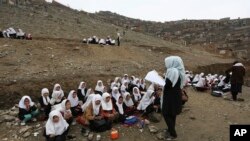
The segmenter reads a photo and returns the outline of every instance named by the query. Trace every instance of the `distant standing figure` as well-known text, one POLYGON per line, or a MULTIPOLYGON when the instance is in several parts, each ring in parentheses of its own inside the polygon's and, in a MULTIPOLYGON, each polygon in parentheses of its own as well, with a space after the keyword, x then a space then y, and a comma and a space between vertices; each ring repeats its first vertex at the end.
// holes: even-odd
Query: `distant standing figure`
POLYGON ((175 129, 176 121, 176 116, 181 113, 182 107, 182 95, 181 91, 185 84, 185 70, 182 59, 180 57, 176 56, 172 56, 165 58, 165 65, 167 70, 165 78, 166 78, 165 83, 163 95, 161 98, 161 104, 162 114, 166 123, 168 127, 166 136, 166 140, 173 140, 177 138, 177 134, 175 129))
POLYGON ((119 47, 120 45, 120 37, 121 39, 120 34, 118 31, 117 36, 117 43, 119 47))
POLYGON ((230 79, 231 85, 231 92, 233 100, 236 101, 237 99, 237 95, 242 92, 242 85, 244 84, 245 68, 242 63, 240 63, 236 61, 233 64, 233 66, 227 70, 226 69, 226 73, 227 77, 231 72, 232 74, 230 79))

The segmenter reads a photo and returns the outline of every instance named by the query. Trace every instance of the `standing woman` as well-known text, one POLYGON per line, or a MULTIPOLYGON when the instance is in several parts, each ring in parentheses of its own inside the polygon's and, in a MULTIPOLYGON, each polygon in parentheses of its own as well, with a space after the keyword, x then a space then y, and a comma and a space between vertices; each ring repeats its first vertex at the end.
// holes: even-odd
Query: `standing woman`
POLYGON ((86 83, 85 82, 81 82, 79 85, 77 92, 77 95, 79 99, 80 100, 84 103, 86 99, 87 90, 86 85, 86 83))
POLYGON ((185 70, 182 59, 180 57, 176 56, 171 56, 166 58, 165 59, 165 65, 167 70, 165 80, 164 92, 162 98, 162 113, 168 128, 167 132, 169 133, 169 135, 167 134, 166 139, 169 140, 173 140, 177 138, 177 134, 175 129, 176 121, 176 116, 181 113, 182 106, 181 91, 185 83, 185 70))

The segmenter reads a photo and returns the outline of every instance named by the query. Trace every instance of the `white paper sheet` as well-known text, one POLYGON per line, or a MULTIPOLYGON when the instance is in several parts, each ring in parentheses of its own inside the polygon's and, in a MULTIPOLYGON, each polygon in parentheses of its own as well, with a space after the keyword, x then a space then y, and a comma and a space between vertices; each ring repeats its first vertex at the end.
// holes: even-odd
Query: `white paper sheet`
POLYGON ((165 82, 163 78, 154 70, 149 72, 148 72, 145 78, 145 80, 149 81, 153 83, 155 83, 163 87, 165 84, 165 82))

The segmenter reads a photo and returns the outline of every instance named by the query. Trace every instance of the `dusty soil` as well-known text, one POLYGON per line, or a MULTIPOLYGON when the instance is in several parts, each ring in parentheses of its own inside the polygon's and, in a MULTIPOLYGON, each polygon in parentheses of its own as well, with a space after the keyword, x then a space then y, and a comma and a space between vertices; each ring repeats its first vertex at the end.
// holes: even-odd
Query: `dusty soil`
MULTIPOLYGON (((203 141, 229 141, 229 125, 234 124, 249 124, 250 122, 249 115, 250 117, 250 102, 249 87, 244 87, 241 97, 246 100, 243 102, 236 102, 223 100, 223 98, 212 97, 209 93, 200 93, 195 91, 191 88, 188 88, 188 93, 190 98, 188 103, 184 107, 183 111, 177 118, 177 123, 176 128, 178 135, 178 141, 192 141, 196 140, 203 141)), ((118 124, 113 127, 119 130, 120 136, 119 141, 137 141, 158 140, 155 134, 150 133, 147 127, 145 127, 143 132, 140 132, 136 126, 128 127, 118 124)), ((21 128, 23 127, 18 126, 5 126, 6 123, 2 123, 0 127, 7 127, 5 128, 0 128, 1 138, 7 138, 14 141, 11 136, 21 128)), ((81 127, 79 125, 75 125, 70 129, 70 134, 74 134, 77 136, 76 141, 86 141, 87 139, 81 135, 80 131, 81 127)), ((30 141, 37 140, 45 140, 42 136, 42 130, 38 130, 40 134, 36 138, 32 135, 24 140, 30 141)), ((165 129, 166 125, 163 119, 158 123, 150 123, 160 129, 165 129)), ((102 140, 110 141, 109 132, 100 133, 102 134, 102 140)), ((29 125, 37 125, 37 123, 29 123, 29 125)), ((39 122, 43 125, 45 123, 39 122)))
MULTIPOLYGON (((139 77, 145 77, 147 72, 154 69, 158 71, 162 74, 165 70, 164 63, 164 58, 170 55, 178 55, 183 58, 186 68, 197 72, 201 71, 199 67, 214 64, 230 63, 235 59, 225 58, 218 55, 207 52, 202 48, 188 48, 173 44, 171 47, 165 46, 154 46, 129 42, 124 44, 120 47, 103 46, 82 44, 76 40, 59 39, 49 38, 38 38, 31 41, 19 40, 0 39, 0 50, 1 54, 0 63, 0 96, 6 98, 0 102, 1 109, 9 108, 18 102, 22 95, 30 95, 35 102, 40 95, 40 91, 44 86, 52 90, 54 83, 60 83, 66 94, 72 89, 76 89, 79 82, 83 80, 87 82, 89 87, 94 87, 97 80, 101 79, 106 83, 108 79, 112 79, 116 76, 121 76, 125 73, 139 77)), ((249 108, 250 104, 249 87, 244 87, 242 98, 245 98, 245 102, 236 102, 226 101, 221 98, 212 97, 209 93, 200 93, 196 92, 191 88, 187 89, 191 100, 185 105, 186 110, 177 118, 177 131, 179 136, 179 140, 191 141, 195 140, 206 141, 227 141, 229 137, 229 124, 250 124, 249 118, 250 114, 249 108)), ((141 133, 137 127, 124 127, 120 125, 114 126, 120 130, 120 140, 132 140, 136 141, 147 140, 157 140, 155 135, 149 133, 147 128, 141 133)), ((5 123, 1 123, 0 136, 2 138, 8 138, 8 140, 16 140, 11 136, 15 133, 22 127, 14 125, 10 126, 5 123)), ((70 133, 77 135, 77 140, 87 140, 80 133, 80 125, 72 126, 70 133)), ((38 137, 31 136, 23 140, 43 140, 42 135, 42 130, 39 130, 40 133, 38 137)), ((220 67, 217 66, 210 70, 214 73, 226 69, 226 66, 220 67)), ((161 129, 167 128, 163 120, 161 122, 154 125, 161 129)), ((109 140, 109 132, 102 133, 103 140, 109 140)), ((35 125, 38 123, 30 123, 30 125, 35 125)))

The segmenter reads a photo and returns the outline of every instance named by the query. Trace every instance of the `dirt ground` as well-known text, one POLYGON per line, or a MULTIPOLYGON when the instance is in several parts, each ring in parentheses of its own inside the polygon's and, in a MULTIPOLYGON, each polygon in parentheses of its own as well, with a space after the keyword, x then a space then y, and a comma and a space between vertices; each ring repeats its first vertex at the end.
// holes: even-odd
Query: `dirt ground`
MULTIPOLYGON (((188 103, 184 106, 183 111, 177 118, 177 123, 176 128, 178 135, 178 141, 192 141, 196 140, 203 141, 229 141, 229 125, 234 124, 249 124, 250 122, 249 115, 250 117, 250 98, 249 87, 244 87, 243 92, 240 97, 244 98, 246 100, 243 102, 239 102, 227 101, 222 98, 214 97, 208 93, 202 93, 194 91, 193 88, 188 88, 188 94, 190 98, 188 103)), ((114 127, 119 130, 119 134, 120 136, 119 141, 139 141, 158 140, 155 134, 150 133, 147 127, 144 128, 143 132, 140 132, 137 126, 128 127, 118 124, 117 123, 114 127)), ((15 140, 10 137, 22 127, 18 126, 5 126, 6 123, 2 123, 0 127, 7 127, 5 128, 0 128, 1 139, 8 138, 9 141, 15 140)), ((87 138, 82 136, 80 131, 81 127, 80 125, 74 125, 70 130, 70 134, 74 134, 78 137, 74 140, 81 141, 87 141, 87 138)), ((42 130, 38 130, 40 134, 36 137, 32 135, 24 140, 31 141, 38 140, 36 141, 45 140, 42 136, 42 130)), ((157 127, 161 130, 166 128, 166 125, 163 119, 158 123, 150 123, 157 127)), ((101 133, 102 137, 102 140, 106 141, 110 140, 110 132, 106 131, 108 132, 101 133)), ((39 123, 31 123, 28 125, 35 125, 39 123)), ((46 124, 44 123, 40 122, 41 125, 46 124)))
MULTIPOLYGON (((121 47, 117 47, 93 45, 87 45, 74 40, 46 38, 39 38, 31 41, 19 40, 0 39, 0 97, 4 97, 5 100, 0 101, 0 105, 1 109, 9 108, 16 104, 23 95, 30 95, 35 102, 40 95, 40 90, 46 86, 51 91, 55 83, 60 83, 66 95, 72 89, 76 89, 80 81, 86 81, 89 87, 94 87, 98 79, 102 80, 106 83, 108 79, 114 79, 115 76, 121 76, 125 73, 139 77, 144 77, 148 71, 155 69, 161 74, 164 73, 164 58, 171 55, 178 55, 182 57, 187 69, 199 72, 199 66, 208 66, 212 64, 218 64, 213 70, 210 66, 211 73, 219 72, 223 72, 226 68, 220 64, 230 63, 235 59, 226 58, 207 52, 202 48, 189 48, 176 45, 174 47, 154 46, 139 44, 124 43, 121 47)), ((192 141, 196 140, 203 141, 229 141, 229 124, 250 124, 250 109, 249 111, 250 101, 250 87, 244 87, 242 97, 246 100, 243 102, 238 102, 226 101, 221 98, 214 97, 208 93, 200 93, 195 91, 191 88, 188 88, 189 101, 185 106, 183 113, 177 117, 177 126, 178 140, 192 141)), ((137 127, 124 127, 121 125, 115 125, 116 128, 120 130, 120 141, 136 141, 157 140, 155 134, 150 134, 146 127, 142 133, 137 127)), ((13 133, 17 132, 21 127, 19 126, 8 126, 7 123, 1 123, 0 136, 3 139, 13 140, 13 133)), ((80 125, 72 126, 70 133, 77 135, 77 141, 86 140, 80 133, 80 125)), ((44 140, 41 135, 43 130, 39 130, 40 133, 37 138, 32 135, 24 140, 32 141, 35 140, 39 141, 44 140)), ((165 122, 162 119, 161 122, 154 125, 160 129, 166 128, 165 122)), ((103 140, 109 140, 109 131, 102 134, 103 140)), ((35 125, 38 123, 29 123, 35 125)))

